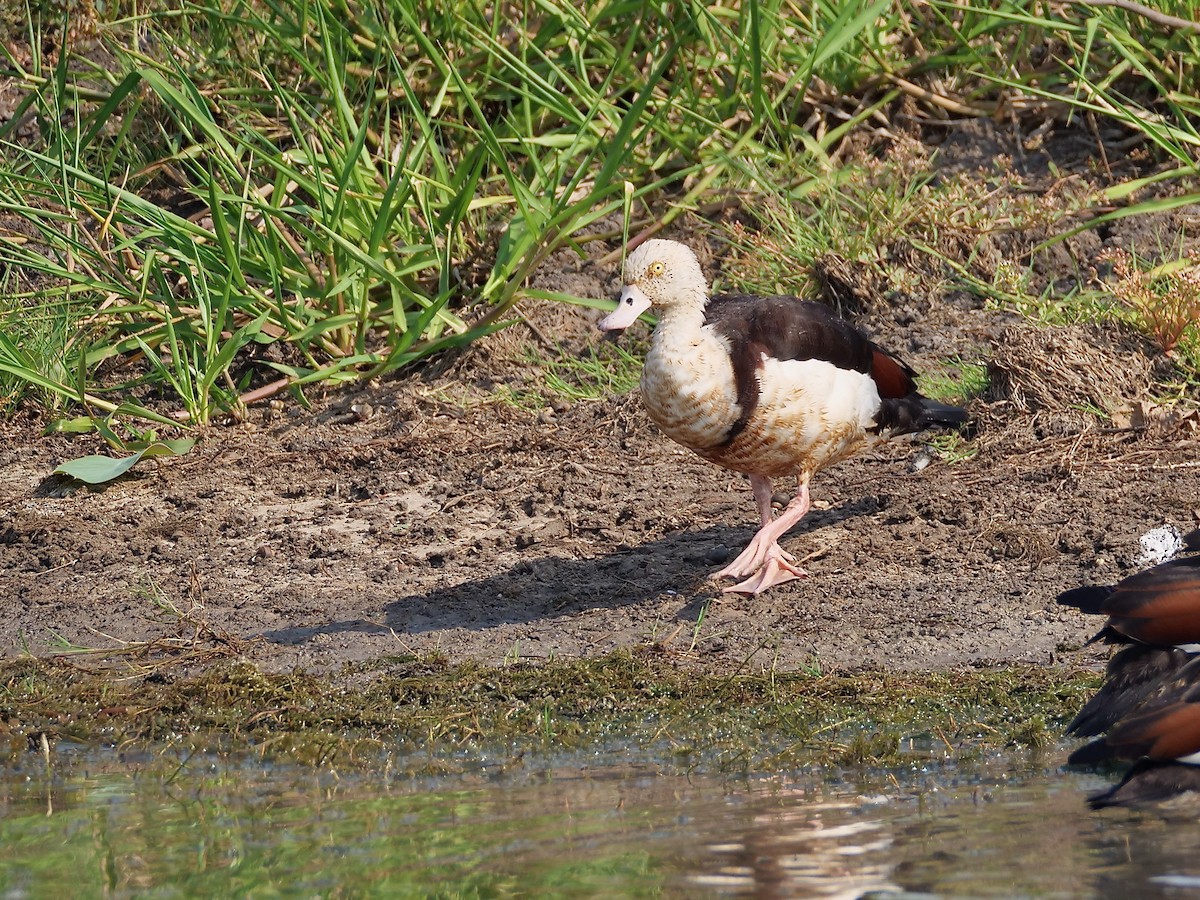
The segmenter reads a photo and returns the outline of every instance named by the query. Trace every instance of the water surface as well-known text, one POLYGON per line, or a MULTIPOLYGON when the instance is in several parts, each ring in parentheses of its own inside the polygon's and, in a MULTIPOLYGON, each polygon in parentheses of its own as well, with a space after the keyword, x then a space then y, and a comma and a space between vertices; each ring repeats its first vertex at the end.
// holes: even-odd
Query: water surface
POLYGON ((214 754, 177 760, 68 749, 57 753, 49 772, 39 754, 0 776, 0 889, 2 897, 374 896, 669 896, 848 897, 916 894, 951 897, 1200 896, 1200 825, 1191 814, 1185 827, 1164 815, 1088 811, 1083 798, 1107 778, 1058 769, 1059 754, 989 757, 969 764, 923 760, 901 769, 785 772, 736 778, 681 770, 663 760, 615 755, 515 760, 477 756, 437 762, 446 775, 413 775, 411 763, 382 774, 336 773, 214 754))

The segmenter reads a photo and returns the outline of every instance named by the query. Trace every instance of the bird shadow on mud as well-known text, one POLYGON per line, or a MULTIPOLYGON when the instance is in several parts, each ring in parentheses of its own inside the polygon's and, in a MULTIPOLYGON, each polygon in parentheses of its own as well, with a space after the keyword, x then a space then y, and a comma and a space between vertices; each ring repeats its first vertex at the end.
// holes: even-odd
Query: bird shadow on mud
MULTIPOLYGON (((630 606, 671 593, 691 598, 676 617, 692 621, 701 605, 720 593, 723 584, 709 577, 746 544, 754 533, 752 528, 723 525, 696 531, 678 532, 633 546, 622 546, 605 555, 588 559, 548 555, 527 559, 504 571, 424 593, 405 596, 382 603, 382 616, 273 630, 262 635, 267 641, 296 646, 323 634, 350 632, 417 634, 453 629, 480 631, 504 625, 567 617, 594 609, 630 606)), ((880 511, 880 499, 868 497, 815 513, 790 532, 784 544, 800 557, 821 547, 820 541, 802 538, 844 520, 880 511)))

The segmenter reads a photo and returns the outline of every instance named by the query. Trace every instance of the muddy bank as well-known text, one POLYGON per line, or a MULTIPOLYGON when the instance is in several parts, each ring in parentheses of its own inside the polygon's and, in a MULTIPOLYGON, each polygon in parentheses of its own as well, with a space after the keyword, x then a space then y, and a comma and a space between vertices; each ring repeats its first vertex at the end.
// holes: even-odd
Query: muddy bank
MULTIPOLYGON (((1131 570, 1141 533, 1164 522, 1191 528, 1200 509, 1200 487, 1193 475, 1198 443, 1182 425, 1167 433, 1097 426, 1040 434, 1012 404, 977 402, 978 433, 949 461, 912 439, 895 441, 817 476, 814 511, 783 543, 806 562, 812 577, 753 598, 720 595, 706 577, 753 534, 754 508, 746 482, 686 453, 653 430, 633 395, 521 410, 497 398, 497 385, 537 377, 513 363, 530 334, 519 327, 439 376, 387 383, 320 401, 316 410, 256 411, 251 423, 209 430, 191 454, 143 466, 103 490, 73 489, 47 476, 58 462, 90 451, 87 441, 33 437, 10 423, 0 458, 0 570, 4 588, 0 614, 6 653, 43 652, 61 640, 92 648, 187 633, 196 623, 239 641, 239 654, 268 670, 329 670, 348 662, 435 651, 450 660, 508 661, 600 656, 621 648, 660 646, 681 664, 714 671, 924 669, 1021 662, 1051 665, 1089 636, 1093 624, 1054 604, 1055 593, 1074 584, 1114 579, 1131 570)), ((545 310, 541 329, 573 336, 579 350, 592 340, 587 312, 545 310)), ((970 309, 982 338, 995 333, 990 314, 970 309)), ((937 363, 910 353, 918 369, 937 363)), ((880 338, 904 344, 899 329, 880 338)))

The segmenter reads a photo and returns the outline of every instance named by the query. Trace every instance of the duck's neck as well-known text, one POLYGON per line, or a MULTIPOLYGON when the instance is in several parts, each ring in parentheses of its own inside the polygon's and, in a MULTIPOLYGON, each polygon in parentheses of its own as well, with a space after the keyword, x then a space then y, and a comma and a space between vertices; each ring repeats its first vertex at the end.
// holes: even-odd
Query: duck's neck
POLYGON ((691 292, 691 296, 684 298, 684 302, 676 302, 662 310, 653 338, 654 344, 662 345, 681 342, 692 343, 700 337, 705 317, 706 291, 701 290, 691 292))

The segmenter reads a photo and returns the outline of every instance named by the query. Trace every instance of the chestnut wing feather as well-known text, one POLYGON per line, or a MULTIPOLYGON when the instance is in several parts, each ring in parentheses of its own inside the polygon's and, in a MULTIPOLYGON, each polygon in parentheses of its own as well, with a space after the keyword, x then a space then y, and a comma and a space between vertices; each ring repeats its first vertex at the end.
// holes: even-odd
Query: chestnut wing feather
POLYGON ((1109 627, 1128 637, 1151 644, 1170 645, 1200 642, 1200 555, 1162 564, 1127 577, 1113 586, 1079 588, 1063 592, 1058 603, 1079 608, 1085 613, 1109 615, 1109 627))

